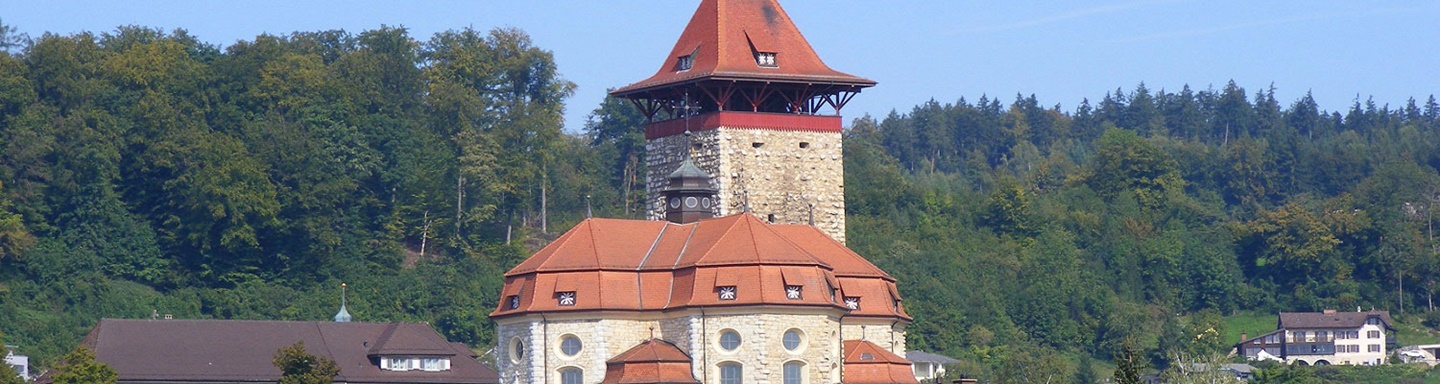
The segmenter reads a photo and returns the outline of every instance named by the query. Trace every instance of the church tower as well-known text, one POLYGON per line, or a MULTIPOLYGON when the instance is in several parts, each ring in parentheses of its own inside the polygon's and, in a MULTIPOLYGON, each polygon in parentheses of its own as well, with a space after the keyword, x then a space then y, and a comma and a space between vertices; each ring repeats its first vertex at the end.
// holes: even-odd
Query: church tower
POLYGON ((711 177, 715 192, 714 216, 724 216, 747 211, 765 220, 781 224, 811 224, 839 242, 845 241, 844 190, 840 109, 863 89, 875 85, 874 81, 829 69, 820 59, 776 0, 703 0, 657 73, 649 78, 611 92, 614 96, 630 99, 650 120, 645 130, 647 142, 647 207, 650 220, 665 220, 667 213, 666 189, 670 187, 669 177, 687 158, 711 177))

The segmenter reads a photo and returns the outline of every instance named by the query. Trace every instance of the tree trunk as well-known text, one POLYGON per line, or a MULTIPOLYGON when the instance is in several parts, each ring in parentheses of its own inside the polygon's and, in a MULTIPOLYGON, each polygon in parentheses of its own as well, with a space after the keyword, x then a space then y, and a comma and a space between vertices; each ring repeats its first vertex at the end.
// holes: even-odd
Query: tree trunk
POLYGON ((456 213, 455 220, 456 232, 456 236, 460 236, 463 211, 463 201, 464 191, 463 189, 465 177, 462 175, 457 178, 457 190, 456 213))
POLYGON ((420 250, 420 258, 424 260, 428 238, 428 234, 431 222, 428 218, 428 209, 424 213, 424 217, 422 220, 423 225, 422 230, 422 242, 420 250))

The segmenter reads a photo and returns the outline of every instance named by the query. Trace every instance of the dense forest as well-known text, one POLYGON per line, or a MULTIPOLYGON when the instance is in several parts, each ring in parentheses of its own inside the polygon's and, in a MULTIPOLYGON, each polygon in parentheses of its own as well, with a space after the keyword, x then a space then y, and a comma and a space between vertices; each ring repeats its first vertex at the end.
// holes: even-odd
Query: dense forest
MULTIPOLYGON (((504 271, 587 215, 638 218, 643 197, 643 119, 627 102, 611 99, 594 108, 582 133, 562 131, 563 103, 573 90, 549 54, 517 29, 455 30, 418 38, 402 28, 263 35, 225 47, 204 43, 185 32, 127 26, 101 34, 23 36, 0 24, 0 285, 0 332, 44 366, 65 353, 101 317, 144 318, 160 313, 182 318, 321 320, 335 314, 341 281, 350 284, 350 311, 360 321, 426 321, 451 339, 485 350, 493 343, 491 312, 504 271)), ((1223 353, 1233 341, 1220 336, 1225 317, 1240 313, 1366 308, 1388 309, 1402 318, 1431 315, 1440 271, 1432 205, 1440 202, 1440 107, 1433 96, 1396 107, 1359 99, 1345 111, 1323 111, 1310 96, 1282 104, 1268 88, 1251 93, 1231 82, 1220 89, 1115 90, 1071 110, 1040 106, 1035 96, 932 102, 880 118, 860 116, 844 131, 849 245, 896 276, 916 323, 909 328, 910 346, 961 357, 959 370, 1014 382, 1037 373, 1091 383, 1109 362, 1131 354, 1159 369, 1178 356, 1223 353)))

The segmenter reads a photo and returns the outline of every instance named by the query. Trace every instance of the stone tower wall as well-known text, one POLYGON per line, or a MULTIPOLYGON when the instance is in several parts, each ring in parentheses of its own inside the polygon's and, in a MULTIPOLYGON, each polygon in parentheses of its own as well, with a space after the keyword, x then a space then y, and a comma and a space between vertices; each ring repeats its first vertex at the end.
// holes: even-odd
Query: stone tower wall
MULTIPOLYGON (((754 129, 720 127, 715 129, 695 131, 688 140, 693 151, 692 160, 713 177, 714 186, 719 192, 716 216, 724 216, 744 211, 748 201, 749 211, 761 218, 783 224, 810 224, 812 216, 815 227, 838 241, 845 242, 844 180, 841 133, 836 132, 754 129)), ((663 221, 664 213, 661 192, 668 184, 667 176, 676 169, 685 156, 687 138, 681 134, 647 141, 647 189, 649 219, 663 221)))

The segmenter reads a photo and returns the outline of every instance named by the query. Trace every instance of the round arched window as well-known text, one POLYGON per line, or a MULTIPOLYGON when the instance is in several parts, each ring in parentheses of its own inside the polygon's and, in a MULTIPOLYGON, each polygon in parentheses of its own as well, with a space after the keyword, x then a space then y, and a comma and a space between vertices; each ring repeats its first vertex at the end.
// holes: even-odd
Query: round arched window
POLYGON ((722 349, 729 351, 733 351, 737 349, 741 342, 741 337, 735 330, 726 330, 721 333, 719 342, 722 349))
POLYGON ((798 329, 789 329, 782 336, 782 343, 785 349, 791 352, 798 352, 803 347, 804 339, 803 333, 798 329))
POLYGON ((524 345, 519 337, 516 337, 511 340, 510 344, 511 360, 517 363, 521 362, 524 357, 524 345))
POLYGON ((576 356, 582 349, 582 344, 579 338, 573 335, 567 335, 562 337, 560 347, 562 353, 566 356, 576 356))
POLYGON ((561 384, 583 384, 583 371, 577 368, 565 368, 560 370, 561 378, 561 384))

